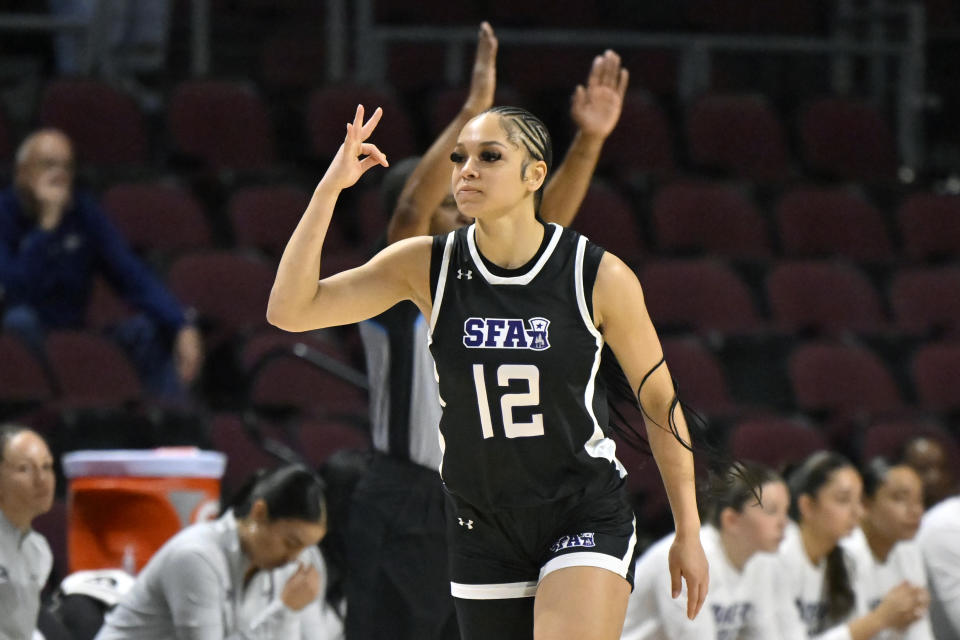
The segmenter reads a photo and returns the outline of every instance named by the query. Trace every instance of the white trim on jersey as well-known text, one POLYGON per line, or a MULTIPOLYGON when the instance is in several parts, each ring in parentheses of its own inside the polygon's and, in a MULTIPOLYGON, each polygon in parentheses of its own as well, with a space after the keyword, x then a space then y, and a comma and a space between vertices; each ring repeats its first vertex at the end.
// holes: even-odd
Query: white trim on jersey
POLYGON ((615 455, 616 444, 606 437, 596 418, 593 406, 595 387, 595 382, 599 369, 603 344, 603 337, 594 324, 587 305, 583 279, 583 265, 587 239, 584 235, 578 239, 575 260, 575 293, 582 321, 589 332, 595 338, 596 349, 590 377, 584 391, 584 402, 586 410, 593 424, 594 430, 589 439, 583 446, 590 457, 606 459, 614 464, 621 478, 626 477, 627 473, 625 468, 615 455))
POLYGON ((535 597, 538 585, 536 581, 528 582, 481 584, 467 584, 451 582, 451 592, 452 596, 463 599, 480 600, 505 599, 535 597))
POLYGON ((546 576, 555 571, 564 568, 581 566, 594 567, 605 569, 625 578, 629 570, 637 540, 636 527, 636 519, 633 518, 633 529, 625 555, 621 558, 603 553, 583 551, 561 555, 550 560, 542 567, 538 579, 542 581, 546 576))
POLYGON ((450 257, 455 238, 455 230, 447 234, 437 285, 437 289, 434 296, 430 321, 430 331, 428 337, 428 348, 432 341, 432 335, 438 316, 444 293, 450 257))
POLYGON ((475 240, 476 224, 471 224, 467 230, 467 238, 468 246, 472 260, 480 273, 488 283, 495 285, 505 284, 520 285, 526 285, 540 272, 552 254, 562 235, 562 227, 554 223, 549 223, 548 227, 553 227, 553 234, 546 249, 531 269, 522 275, 506 277, 494 275, 487 269, 477 249, 475 240))

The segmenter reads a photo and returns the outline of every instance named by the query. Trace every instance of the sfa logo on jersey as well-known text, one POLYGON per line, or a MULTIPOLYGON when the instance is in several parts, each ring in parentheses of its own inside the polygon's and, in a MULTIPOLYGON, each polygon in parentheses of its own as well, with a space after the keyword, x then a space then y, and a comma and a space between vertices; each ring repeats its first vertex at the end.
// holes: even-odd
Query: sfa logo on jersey
POLYGON ((586 532, 584 533, 561 536, 551 547, 551 551, 555 553, 565 549, 580 547, 587 548, 595 547, 594 532, 586 532))
POLYGON ((465 320, 463 343, 467 348, 527 349, 540 351, 550 348, 548 333, 549 320, 541 317, 535 317, 528 320, 519 319, 486 318, 472 317, 465 320))

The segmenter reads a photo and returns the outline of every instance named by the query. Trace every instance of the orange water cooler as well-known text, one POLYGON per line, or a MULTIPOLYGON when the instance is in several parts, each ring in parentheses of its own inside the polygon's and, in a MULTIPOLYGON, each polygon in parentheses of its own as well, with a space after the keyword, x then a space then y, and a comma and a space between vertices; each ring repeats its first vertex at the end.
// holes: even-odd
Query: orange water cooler
POLYGON ((122 568, 135 574, 169 538, 188 525, 216 517, 219 511, 220 483, 226 464, 225 454, 188 447, 144 450, 76 451, 63 456, 63 468, 68 481, 68 554, 70 571, 112 568, 122 568))

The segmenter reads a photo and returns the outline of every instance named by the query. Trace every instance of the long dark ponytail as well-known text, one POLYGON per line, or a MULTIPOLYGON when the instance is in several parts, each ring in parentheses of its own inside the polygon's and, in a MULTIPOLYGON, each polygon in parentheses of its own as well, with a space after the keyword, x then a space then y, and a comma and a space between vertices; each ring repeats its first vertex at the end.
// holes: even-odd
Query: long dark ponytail
MULTIPOLYGON (((803 494, 815 498, 822 487, 828 483, 836 471, 846 468, 855 469, 852 463, 842 455, 829 451, 820 451, 811 455, 791 472, 788 478, 788 484, 791 493, 790 516, 799 523, 801 519, 799 500, 803 494)), ((842 547, 838 544, 826 555, 825 583, 828 607, 826 617, 817 632, 845 621, 853 608, 856 601, 842 547)))

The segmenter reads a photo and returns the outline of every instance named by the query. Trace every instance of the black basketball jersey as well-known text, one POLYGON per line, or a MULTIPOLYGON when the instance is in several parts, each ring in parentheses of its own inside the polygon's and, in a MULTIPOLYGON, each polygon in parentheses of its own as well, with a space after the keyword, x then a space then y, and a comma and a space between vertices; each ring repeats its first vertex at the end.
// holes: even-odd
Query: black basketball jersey
POLYGON ((603 339, 592 320, 592 291, 603 250, 574 231, 552 224, 545 226, 544 240, 534 258, 518 269, 503 269, 482 258, 476 246, 474 225, 434 238, 431 266, 432 311, 430 345, 438 373, 442 416, 440 426, 443 455, 441 474, 449 491, 480 508, 536 506, 578 493, 587 494, 606 491, 618 485, 626 473, 615 457, 615 444, 606 436, 607 410, 605 389, 598 376, 603 339))

